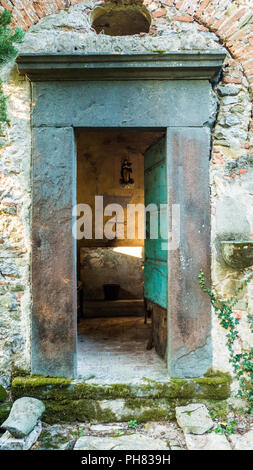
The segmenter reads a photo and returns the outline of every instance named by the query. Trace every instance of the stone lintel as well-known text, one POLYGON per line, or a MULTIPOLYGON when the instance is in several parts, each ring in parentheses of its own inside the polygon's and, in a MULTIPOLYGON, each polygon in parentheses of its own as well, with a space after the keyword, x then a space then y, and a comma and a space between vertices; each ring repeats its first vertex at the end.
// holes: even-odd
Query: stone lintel
POLYGON ((100 80, 163 79, 167 80, 174 79, 204 79, 213 80, 219 72, 226 55, 219 50, 208 52, 199 52, 185 51, 164 53, 130 54, 91 54, 75 53, 71 54, 55 53, 48 54, 44 53, 21 54, 17 60, 19 71, 21 75, 27 75, 31 81, 60 80, 100 80))

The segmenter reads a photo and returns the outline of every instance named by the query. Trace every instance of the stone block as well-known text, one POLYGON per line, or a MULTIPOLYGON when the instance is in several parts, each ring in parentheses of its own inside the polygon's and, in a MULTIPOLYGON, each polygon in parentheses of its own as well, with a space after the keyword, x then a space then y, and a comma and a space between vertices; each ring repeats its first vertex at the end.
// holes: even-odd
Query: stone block
POLYGON ((176 407, 176 418, 179 425, 183 430, 187 434, 203 434, 208 431, 213 427, 213 422, 205 405, 201 404, 191 404, 186 406, 180 407, 176 407))
POLYGON ((169 313, 168 342, 169 346, 168 363, 169 375, 173 377, 201 377, 212 365, 212 348, 210 335, 211 325, 210 301, 207 295, 202 292, 197 281, 197 277, 201 268, 208 276, 210 272, 210 204, 208 187, 209 183, 208 158, 210 147, 210 132, 208 128, 199 129, 189 128, 174 128, 167 131, 168 162, 168 199, 171 205, 180 205, 180 222, 177 235, 178 249, 170 250, 169 257, 168 277, 169 281, 169 313))
POLYGON ((41 417, 45 409, 45 405, 39 400, 35 398, 28 397, 24 397, 15 401, 11 410, 9 417, 4 422, 1 427, 7 431, 13 436, 17 438, 22 438, 30 434, 35 427, 38 421, 41 417))
POLYGON ((240 93, 241 88, 235 85, 224 85, 226 86, 221 85, 217 87, 218 92, 220 96, 233 96, 238 95, 239 91, 240 93))
POLYGON ((206 80, 155 80, 148 80, 126 81, 112 81, 61 82, 41 82, 33 84, 33 89, 35 106, 33 114, 33 126, 38 127, 45 126, 80 127, 154 127, 154 122, 156 127, 181 126, 200 126, 210 121, 213 109, 212 93, 210 83, 206 80), (120 95, 120 107, 118 98, 120 95))
POLYGON ((72 234, 72 208, 76 203, 75 174, 75 147, 73 129, 50 128, 34 129, 33 136, 33 195, 32 226, 33 250, 32 249, 33 305, 32 328, 32 372, 36 374, 71 377, 76 375, 76 305, 75 248, 76 242, 72 234), (68 257, 62 254, 68 252, 68 257))
POLYGON ((159 439, 154 439, 144 436, 133 434, 134 435, 129 435, 112 438, 102 437, 85 436, 78 439, 75 445, 74 450, 168 450, 167 444, 163 441, 159 439))
POLYGON ((42 429, 42 425, 40 421, 39 421, 35 427, 29 434, 22 438, 17 438, 13 437, 9 431, 6 431, 0 439, 0 450, 29 450, 34 444, 38 439, 41 433, 42 429))
POLYGON ((186 443, 188 451, 189 450, 231 450, 231 448, 227 439, 224 435, 214 434, 216 433, 211 433, 209 434, 203 435, 199 435, 185 434, 186 443))
POLYGON ((240 234, 242 238, 240 239, 248 239, 250 235, 250 225, 247 216, 246 208, 242 201, 237 197, 232 197, 227 195, 218 201, 216 208, 216 231, 219 237, 224 235, 224 240, 229 239, 231 240, 231 235, 236 235, 240 234))
POLYGON ((234 434, 236 435, 230 435, 230 439, 232 443, 234 450, 253 450, 253 429, 242 435, 234 434))

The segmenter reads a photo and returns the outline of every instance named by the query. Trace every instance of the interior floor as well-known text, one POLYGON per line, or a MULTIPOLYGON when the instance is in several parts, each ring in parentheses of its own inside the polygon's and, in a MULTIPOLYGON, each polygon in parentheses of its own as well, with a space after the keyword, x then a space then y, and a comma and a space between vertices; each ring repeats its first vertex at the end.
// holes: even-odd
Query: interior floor
POLYGON ((110 318, 91 318, 81 319, 78 326, 78 377, 93 380, 97 383, 124 383, 138 381, 144 377, 152 380, 166 380, 167 376, 167 370, 165 361, 156 353, 154 348, 150 350, 146 349, 148 340, 150 336, 151 324, 149 319, 146 325, 143 317, 119 317, 110 318))

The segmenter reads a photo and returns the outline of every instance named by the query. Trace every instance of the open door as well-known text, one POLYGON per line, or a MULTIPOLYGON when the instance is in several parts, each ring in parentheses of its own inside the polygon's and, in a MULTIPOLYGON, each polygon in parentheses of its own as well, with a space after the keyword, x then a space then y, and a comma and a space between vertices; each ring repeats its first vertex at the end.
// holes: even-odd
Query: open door
POLYGON ((161 140, 150 147, 145 154, 144 165, 145 176, 144 180, 145 192, 146 222, 146 233, 144 258, 144 297, 152 304, 153 316, 152 320, 153 324, 153 344, 157 351, 162 357, 166 358, 167 344, 167 315, 168 293, 168 272, 167 261, 168 253, 167 249, 168 237, 167 202, 167 189, 166 138, 164 135, 161 140))

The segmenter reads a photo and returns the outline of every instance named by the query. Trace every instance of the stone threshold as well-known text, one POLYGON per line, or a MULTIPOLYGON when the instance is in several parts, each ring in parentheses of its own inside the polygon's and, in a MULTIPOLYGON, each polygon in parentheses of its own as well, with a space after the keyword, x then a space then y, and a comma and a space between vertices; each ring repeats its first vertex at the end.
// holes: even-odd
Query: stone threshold
POLYGON ((170 420, 175 418, 175 406, 182 406, 191 403, 204 403, 219 416, 225 416, 227 409, 227 399, 230 395, 230 387, 231 379, 229 374, 219 373, 215 375, 207 373, 204 377, 191 379, 169 379, 162 381, 151 380, 144 378, 135 382, 127 383, 95 383, 94 378, 87 380, 74 380, 58 377, 47 377, 35 375, 14 378, 11 389, 13 400, 26 396, 34 397, 43 401, 46 406, 46 411, 42 420, 50 424, 79 421, 80 422, 95 422, 99 423, 128 421, 136 418, 138 422, 170 420))

